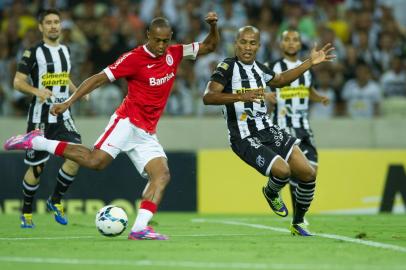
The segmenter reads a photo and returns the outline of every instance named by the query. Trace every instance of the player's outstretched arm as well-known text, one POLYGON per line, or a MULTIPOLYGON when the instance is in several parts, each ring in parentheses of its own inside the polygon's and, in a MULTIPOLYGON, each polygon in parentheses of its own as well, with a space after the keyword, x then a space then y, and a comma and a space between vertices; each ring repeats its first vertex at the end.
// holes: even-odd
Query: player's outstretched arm
POLYGON ((197 55, 204 55, 213 52, 216 48, 220 38, 219 39, 219 34, 217 26, 217 19, 218 21, 217 14, 214 12, 208 12, 208 13, 205 18, 205 20, 210 26, 210 31, 206 38, 205 39, 199 46, 199 50, 197 55))
MULTIPOLYGON (((74 83, 69 79, 69 92, 72 94, 74 94, 78 89, 74 83)), ((88 93, 87 95, 83 96, 83 98, 82 99, 86 101, 89 101, 90 97, 88 93)))
POLYGON ((224 86, 217 82, 213 81, 209 81, 203 96, 203 101, 205 105, 221 105, 228 104, 236 102, 259 102, 259 100, 263 99, 264 95, 264 89, 260 88, 255 90, 248 91, 244 93, 223 93, 224 86))
POLYGON ((103 71, 90 77, 84 81, 70 98, 64 102, 59 104, 55 104, 51 109, 51 114, 55 115, 60 114, 64 112, 75 102, 82 97, 88 94, 94 90, 95 89, 109 82, 109 79, 106 74, 103 71))
POLYGON ((318 50, 316 48, 317 45, 314 46, 310 54, 310 57, 297 67, 275 75, 275 76, 268 84, 269 86, 276 87, 282 87, 290 83, 298 78, 302 74, 313 66, 325 62, 330 62, 334 60, 336 56, 330 53, 335 49, 329 42, 322 49, 318 50))

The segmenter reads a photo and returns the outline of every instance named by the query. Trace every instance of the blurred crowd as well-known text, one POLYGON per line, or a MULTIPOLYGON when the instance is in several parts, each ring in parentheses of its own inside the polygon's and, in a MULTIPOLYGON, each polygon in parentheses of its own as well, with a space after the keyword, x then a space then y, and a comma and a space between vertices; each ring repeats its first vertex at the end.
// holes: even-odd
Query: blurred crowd
MULTIPOLYGON (((195 61, 183 61, 166 109, 166 115, 220 115, 220 107, 203 106, 201 97, 214 67, 224 58, 234 55, 233 44, 236 30, 245 25, 254 25, 261 30, 261 47, 256 58, 261 62, 274 61, 281 57, 279 46, 280 34, 289 27, 295 27, 300 31, 303 44, 301 55, 304 59, 315 44, 332 43, 336 49, 337 61, 313 68, 316 79, 316 89, 331 99, 330 105, 311 104, 311 118, 328 118, 340 116, 371 118, 377 116, 406 115, 406 73, 405 69, 406 43, 406 1, 398 0, 262 0, 97 0, 0 0, 0 115, 15 116, 25 116, 31 98, 14 90, 12 84, 17 64, 24 50, 36 44, 41 38, 37 25, 36 16, 41 9, 58 8, 62 15, 62 42, 70 47, 72 67, 71 79, 77 85, 91 75, 98 72, 111 63, 121 54, 145 42, 146 25, 156 16, 164 16, 172 23, 174 32, 173 41, 179 43, 189 43, 203 40, 209 29, 203 18, 208 11, 214 11, 218 13, 221 42, 216 52, 195 61)), ((105 86, 93 92, 89 101, 82 101, 73 107, 75 115, 95 116, 100 115, 110 115, 121 102, 126 93, 126 85, 122 79, 116 83, 105 86)))

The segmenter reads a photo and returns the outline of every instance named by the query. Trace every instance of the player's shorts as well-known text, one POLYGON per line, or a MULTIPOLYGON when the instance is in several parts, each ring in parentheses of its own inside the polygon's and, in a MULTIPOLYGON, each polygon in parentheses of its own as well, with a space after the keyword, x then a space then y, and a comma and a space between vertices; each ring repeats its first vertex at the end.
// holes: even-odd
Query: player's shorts
POLYGON ((155 134, 151 134, 136 126, 129 121, 129 118, 123 118, 119 117, 114 113, 103 134, 99 137, 94 146, 96 148, 104 151, 114 158, 121 152, 125 152, 139 172, 144 178, 148 178, 148 176, 144 169, 148 162, 157 157, 162 157, 167 158, 167 157, 155 134))
POLYGON ((292 153, 293 146, 299 144, 300 140, 292 136, 282 129, 275 125, 271 127, 260 131, 256 134, 250 136, 243 139, 235 139, 231 138, 231 148, 241 159, 265 176, 269 176, 271 171, 272 166, 278 157, 282 158, 287 161, 292 153))
MULTIPOLYGON (((78 132, 72 119, 68 117, 68 119, 55 123, 28 123, 27 133, 35 129, 39 129, 43 131, 45 138, 53 140, 56 140, 79 144, 81 143, 81 136, 78 132)), ((27 150, 24 162, 29 165, 34 166, 44 163, 49 159, 50 155, 48 152, 43 151, 27 150)))
POLYGON ((302 151, 306 157, 309 161, 311 165, 316 166, 318 166, 318 155, 315 142, 314 137, 312 130, 308 129, 298 128, 286 128, 287 132, 293 136, 296 137, 301 140, 301 142, 299 146, 302 151))

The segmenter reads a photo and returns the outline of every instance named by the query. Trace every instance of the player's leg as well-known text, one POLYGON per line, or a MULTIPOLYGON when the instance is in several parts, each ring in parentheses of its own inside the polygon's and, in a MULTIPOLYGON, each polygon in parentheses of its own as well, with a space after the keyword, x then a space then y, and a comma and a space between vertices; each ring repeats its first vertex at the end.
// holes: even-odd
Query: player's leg
POLYGON ((55 150, 54 154, 65 158, 75 162, 81 166, 84 167, 96 170, 102 170, 109 165, 115 156, 112 156, 108 153, 104 151, 99 149, 95 149, 91 150, 83 145, 73 144, 69 144, 65 142, 60 142, 59 144, 60 148, 55 150))
POLYGON ((278 215, 285 218, 288 214, 288 210, 281 197, 280 192, 285 185, 289 182, 290 175, 290 169, 288 163, 278 155, 272 167, 271 171, 267 185, 263 189, 263 193, 268 203, 273 211, 278 215))
MULTIPOLYGON (((318 156, 317 150, 316 148, 313 140, 313 136, 311 132, 306 130, 305 132, 310 134, 307 136, 302 138, 299 147, 315 171, 316 176, 317 178, 318 156)), ((296 201, 296 189, 300 180, 292 176, 290 180, 290 189, 292 201, 293 212, 295 213, 296 201)), ((309 225, 308 221, 304 218, 304 224, 309 225)))
POLYGON ((170 174, 168 165, 166 157, 159 157, 153 159, 147 163, 145 167, 145 171, 148 175, 149 179, 148 183, 145 188, 142 195, 142 199, 150 201, 157 205, 160 203, 163 197, 166 186, 169 184, 170 178, 170 174))
POLYGON ((294 146, 292 153, 288 161, 291 169, 292 175, 294 178, 298 179, 298 185, 296 191, 296 197, 295 208, 296 210, 294 214, 291 228, 292 234, 297 235, 307 236, 311 236, 311 233, 307 229, 304 223, 304 217, 310 206, 314 196, 316 181, 316 173, 303 153, 298 146, 294 146))
POLYGON ((152 240, 164 240, 169 239, 164 235, 155 233, 148 223, 156 212, 159 204, 161 201, 166 187, 170 180, 170 174, 166 158, 162 157, 151 159, 145 167, 145 171, 148 175, 149 179, 142 195, 142 199, 134 225, 133 225, 128 239, 139 240, 149 239, 152 240))
POLYGON ((272 168, 268 184, 263 191, 264 195, 272 209, 273 209, 275 213, 283 217, 288 216, 288 211, 286 206, 284 203, 280 194, 280 190, 288 183, 291 175, 291 168, 287 162, 292 152, 293 146, 301 142, 286 132, 286 131, 277 126, 272 126, 266 130, 267 132, 268 139, 265 143, 267 147, 279 156, 272 168), (278 207, 282 211, 275 211, 278 207))
POLYGON ((166 236, 155 232, 152 227, 148 226, 148 223, 156 212, 159 205, 163 197, 165 189, 170 180, 170 175, 166 155, 156 136, 148 133, 134 126, 132 129, 133 131, 132 140, 134 144, 131 150, 126 153, 142 177, 149 179, 142 195, 142 200, 134 223, 128 238, 132 240, 164 240, 168 239, 166 236))
MULTIPOLYGON (((262 191, 268 203, 273 211, 280 216, 287 216, 288 212, 286 207, 280 197, 279 192, 286 184, 290 175, 290 170, 287 163, 267 145, 263 144, 258 137, 249 137, 244 139, 233 141, 231 145, 233 151, 244 161, 263 175, 269 177, 268 183, 263 187, 262 191)), ((263 131, 266 137, 267 131, 263 131)))
MULTIPOLYGON (((47 201, 47 209, 54 214, 55 221, 65 226, 68 222, 64 209, 61 203, 61 199, 73 182, 76 175, 77 175, 79 168, 79 164, 73 161, 66 159, 65 161, 59 170, 56 179, 56 184, 53 192, 50 196, 47 201)), ((67 142, 74 143, 74 144, 81 143, 81 136, 78 132, 72 119, 68 117, 68 119, 63 120, 63 123, 59 122, 56 123, 48 124, 46 131, 46 137, 49 139, 67 142)))
MULTIPOLYGON (((318 156, 317 151, 315 145, 313 141, 313 134, 309 131, 305 130, 304 132, 309 133, 308 136, 302 138, 300 143, 299 146, 300 149, 306 157, 310 164, 315 170, 317 175, 318 156)), ((290 179, 289 184, 290 192, 292 200, 293 213, 295 212, 296 204, 296 189, 300 180, 292 176, 290 179)), ((308 225, 307 221, 305 219, 305 223, 308 225)))
POLYGON ((26 172, 24 176, 23 183, 23 194, 21 222, 21 228, 33 228, 35 227, 32 216, 33 206, 34 197, 39 187, 40 176, 43 170, 44 165, 43 163, 34 166, 30 166, 26 172))
MULTIPOLYGON (((49 158, 49 153, 45 152, 30 150, 26 150, 25 156, 24 163, 30 166, 26 172, 24 176, 22 185, 23 187, 23 194, 21 222, 21 228, 34 228, 33 215, 32 216, 34 198, 37 191, 39 187, 40 180, 40 176, 42 173, 46 162, 49 158)), ((28 130, 35 128, 33 125, 29 125, 28 130)))
POLYGON ((105 152, 98 149, 91 150, 83 145, 77 144, 71 144, 65 141, 51 140, 44 137, 43 134, 35 130, 24 135, 15 136, 6 141, 4 148, 7 150, 29 150, 44 151, 57 156, 60 156, 73 161, 84 167, 96 170, 102 170, 111 162, 113 158, 105 152))
POLYGON ((103 170, 118 154, 122 148, 120 144, 127 141, 118 139, 127 136, 127 133, 122 130, 119 126, 123 126, 123 119, 119 119, 114 114, 111 120, 105 131, 100 137, 97 142, 96 147, 92 150, 80 144, 75 144, 60 140, 53 140, 45 138, 41 130, 33 130, 23 135, 13 136, 5 142, 4 147, 7 150, 27 150, 32 149, 38 151, 44 151, 54 155, 60 156, 73 161, 84 167, 97 170, 103 170), (116 143, 111 146, 110 142, 116 143))
POLYGON ((51 202, 55 204, 60 204, 62 198, 73 182, 76 175, 77 175, 79 168, 79 164, 73 161, 66 159, 65 161, 58 172, 56 185, 52 194, 50 197, 51 202))
POLYGON ((79 164, 70 160, 65 160, 65 161, 59 171, 58 171, 56 184, 52 195, 48 198, 47 203, 47 209, 54 213, 55 221, 62 225, 67 225, 68 221, 62 204, 61 199, 73 182, 76 175, 79 169, 79 164))

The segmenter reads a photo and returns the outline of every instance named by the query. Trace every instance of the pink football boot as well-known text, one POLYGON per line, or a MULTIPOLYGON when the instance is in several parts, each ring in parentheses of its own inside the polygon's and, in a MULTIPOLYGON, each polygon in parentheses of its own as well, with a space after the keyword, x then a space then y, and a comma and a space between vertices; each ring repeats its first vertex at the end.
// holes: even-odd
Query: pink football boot
POLYGON ((170 239, 166 236, 155 232, 153 228, 149 226, 148 225, 145 229, 137 232, 131 232, 128 237, 129 240, 167 240, 170 239))
POLYGON ((40 136, 44 136, 42 131, 38 129, 29 132, 23 135, 20 135, 14 136, 7 140, 4 144, 4 149, 7 150, 23 150, 32 149, 33 145, 32 144, 32 140, 36 137, 40 136))

